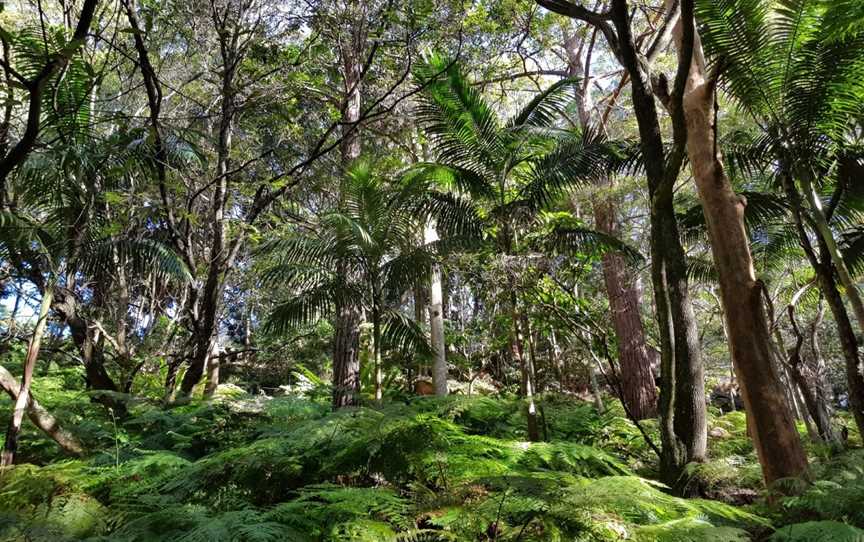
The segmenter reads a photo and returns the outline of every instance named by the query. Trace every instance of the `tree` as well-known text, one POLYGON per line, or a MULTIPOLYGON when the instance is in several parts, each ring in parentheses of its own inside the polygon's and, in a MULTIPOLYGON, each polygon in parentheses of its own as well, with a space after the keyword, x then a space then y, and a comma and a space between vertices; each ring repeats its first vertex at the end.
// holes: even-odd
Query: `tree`
MULTIPOLYGON (((283 332, 334 314, 339 308, 351 304, 369 313, 372 325, 372 349, 375 379, 374 399, 381 401, 383 394, 383 353, 385 346, 398 349, 408 346, 429 354, 429 348, 422 330, 395 307, 392 301, 431 272, 434 255, 429 246, 417 245, 415 232, 424 217, 418 204, 425 197, 427 186, 423 179, 414 175, 389 187, 385 178, 375 175, 367 162, 357 162, 349 169, 340 189, 342 204, 339 209, 322 214, 310 233, 291 232, 285 239, 272 242, 261 250, 272 263, 265 265, 264 282, 285 284, 292 292, 289 299, 278 303, 269 314, 267 328, 275 332, 283 332)), ((334 407, 344 406, 339 395, 334 393, 334 407)))
MULTIPOLYGON (((655 306, 661 349, 661 382, 660 405, 663 479, 673 485, 681 483, 684 466, 689 462, 704 460, 707 443, 707 427, 704 392, 704 373, 694 311, 690 299, 685 253, 680 239, 674 204, 674 185, 679 176, 685 154, 686 129, 682 115, 673 113, 672 147, 667 153, 662 135, 653 80, 661 81, 652 71, 650 59, 664 47, 669 34, 677 19, 677 11, 668 9, 655 34, 655 38, 643 52, 637 43, 629 3, 625 0, 612 0, 609 9, 597 12, 565 0, 538 0, 538 4, 554 12, 590 23, 605 37, 608 47, 626 72, 630 81, 632 106, 638 125, 641 148, 650 201, 650 225, 651 267, 655 306)), ((689 65, 679 65, 674 82, 676 89, 685 85, 689 65)), ((670 105, 667 87, 663 102, 670 105)))
POLYGON ((864 42, 864 32, 837 33, 839 24, 857 12, 849 5, 788 0, 772 5, 762 1, 731 1, 716 3, 698 2, 697 13, 706 50, 723 69, 721 83, 741 108, 751 116, 761 131, 736 148, 736 159, 745 171, 768 174, 777 190, 786 197, 800 243, 817 276, 840 334, 853 413, 859 429, 864 429, 864 378, 861 374, 857 340, 837 284, 841 284, 861 327, 864 318, 859 293, 841 249, 843 230, 854 230, 856 193, 854 187, 856 165, 863 155, 849 139, 849 132, 858 128, 862 109, 864 63, 859 53, 864 42))
POLYGON ((527 401, 528 434, 531 440, 539 440, 537 412, 533 399, 535 385, 524 341, 527 332, 516 285, 516 278, 519 244, 538 211, 558 198, 566 187, 597 178, 608 164, 609 148, 604 140, 589 130, 580 133, 556 130, 554 124, 563 110, 573 99, 573 80, 561 80, 540 93, 512 117, 502 123, 489 105, 455 65, 439 57, 432 57, 419 77, 429 85, 418 113, 438 155, 433 163, 418 164, 416 172, 456 192, 435 194, 438 201, 452 206, 455 212, 470 212, 462 220, 480 220, 478 224, 488 238, 484 247, 508 269, 510 328, 510 354, 522 369, 522 393, 527 401))
MULTIPOLYGON (((82 196, 80 184, 72 182, 50 190, 45 184, 30 184, 27 189, 16 194, 16 207, 14 211, 4 211, 0 218, 0 252, 5 260, 14 262, 20 275, 29 279, 42 295, 37 321, 30 339, 24 365, 24 372, 7 432, 1 465, 12 465, 17 448, 17 439, 25 412, 32 401, 30 390, 35 365, 38 359, 42 340, 52 308, 67 317, 54 303, 58 294, 73 295, 76 281, 104 270, 124 267, 140 273, 161 272, 186 280, 188 273, 183 265, 172 252, 158 242, 144 239, 130 239, 118 240, 103 231, 98 220, 91 220, 90 213, 74 206, 82 200, 92 202, 100 200, 98 195, 84 189, 86 195, 80 199, 69 195, 82 196), (70 215, 80 221, 70 220, 70 215)), ((108 396, 106 405, 119 409, 123 407, 108 396)), ((96 367, 89 370, 104 371, 104 367, 96 367)))
MULTIPOLYGON (((15 69, 9 62, 9 52, 8 33, 4 29, 3 47, 6 54, 2 62, 7 84, 13 80, 27 91, 27 112, 25 128, 21 138, 7 151, 9 130, 8 117, 2 131, 3 140, 0 147, 4 152, 0 161, 0 204, 5 204, 6 179, 13 170, 24 162, 36 143, 39 135, 43 116, 42 111, 43 105, 46 101, 44 94, 51 84, 56 83, 55 76, 66 67, 86 40, 98 4, 98 0, 85 0, 82 6, 80 17, 73 33, 68 42, 64 39, 61 43, 51 44, 51 50, 46 42, 40 65, 31 64, 22 72, 15 69)), ((12 92, 11 84, 7 92, 12 92)))

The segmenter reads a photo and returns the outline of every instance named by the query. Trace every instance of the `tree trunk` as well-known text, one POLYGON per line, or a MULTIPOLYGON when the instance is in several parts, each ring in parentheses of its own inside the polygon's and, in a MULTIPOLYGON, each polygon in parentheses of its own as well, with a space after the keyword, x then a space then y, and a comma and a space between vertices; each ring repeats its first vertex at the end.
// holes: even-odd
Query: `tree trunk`
POLYGON ((201 295, 197 317, 198 323, 192 337, 192 355, 189 366, 181 383, 178 400, 182 402, 188 401, 195 386, 200 382, 213 342, 218 334, 217 316, 221 303, 225 275, 231 266, 233 255, 226 238, 227 228, 226 208, 228 204, 234 122, 237 114, 235 80, 237 69, 240 62, 237 37, 247 29, 243 27, 242 19, 245 9, 240 7, 239 12, 230 17, 216 13, 212 14, 213 22, 219 36, 221 65, 219 70, 221 103, 218 138, 216 144, 217 162, 211 204, 210 217, 212 230, 208 258, 207 274, 201 295))
MULTIPOLYGON (((723 168, 716 141, 714 108, 715 100, 715 81, 706 80, 701 52, 694 37, 688 80, 683 98, 683 111, 686 122, 687 152, 708 228, 714 262, 719 275, 720 288, 730 341, 730 348, 745 406, 752 423, 754 445, 758 454, 766 483, 770 484, 781 478, 808 476, 808 466, 806 457, 771 359, 770 336, 762 299, 763 284, 756 279, 743 217, 746 201, 735 194, 723 168)), ((682 0, 682 22, 693 34, 692 0, 682 0)), ((682 49, 682 40, 678 39, 678 48, 682 49)))
POLYGON ((511 288, 512 318, 511 353, 519 365, 523 386, 523 397, 526 402, 527 437, 531 442, 540 441, 537 409, 534 400, 534 386, 524 348, 523 331, 520 325, 521 319, 514 289, 511 288))
POLYGON ((360 384, 359 343, 361 315, 359 309, 353 305, 338 304, 336 315, 336 327, 334 337, 333 372, 333 409, 359 405, 360 384))
POLYGON ((446 396, 448 392, 448 369, 446 359, 446 349, 444 333, 443 304, 443 298, 441 284, 441 270, 436 264, 430 274, 430 301, 429 308, 430 334, 434 355, 432 371, 433 382, 436 396, 446 396))
MULTIPOLYGON (((443 301, 441 268, 436 263, 430 272, 429 291, 429 304, 428 308, 430 327, 430 337, 434 353, 432 369, 432 378, 436 396, 446 396, 448 392, 448 369, 446 359, 446 348, 444 332, 443 301)), ((433 224, 428 224, 425 229, 424 236, 424 242, 428 244, 439 240, 433 224)))
MULTIPOLYGON (((381 315, 380 303, 377 300, 372 310, 372 357, 374 365, 374 393, 376 403, 381 403, 383 399, 383 362, 382 358, 381 315)), ((373 294, 376 300, 382 299, 376 283, 373 287, 373 294)))
POLYGON ((604 23, 592 20, 601 30, 630 78, 633 109, 637 122, 651 201, 651 261, 656 313, 661 345, 661 373, 662 382, 660 398, 661 432, 663 443, 662 471, 664 479, 673 484, 678 483, 684 464, 691 460, 700 460, 704 457, 706 437, 705 411, 704 392, 701 360, 695 321, 689 301, 683 248, 680 243, 674 210, 673 189, 680 170, 682 139, 676 129, 675 152, 667 157, 664 146, 650 75, 646 70, 651 66, 641 56, 635 43, 630 18, 630 8, 626 0, 613 0, 609 14, 614 30, 604 23), (689 392, 678 391, 681 386, 689 392))
MULTIPOLYGON (((41 405, 37 402, 31 391, 27 404, 27 413, 31 422, 57 443, 65 452, 75 455, 80 455, 84 453, 84 448, 76 437, 61 427, 58 421, 41 405)), ((0 365, 0 385, 6 392, 12 400, 17 402, 21 386, 9 371, 0 365)))
MULTIPOLYGON (((333 409, 356 405, 360 396, 359 327, 362 317, 360 308, 350 300, 343 299, 337 305, 334 325, 335 329, 333 361, 333 409)), ((353 21, 349 40, 340 44, 341 64, 343 80, 343 109, 342 114, 344 121, 340 146, 341 161, 343 169, 347 167, 361 155, 361 141, 359 127, 354 124, 361 118, 361 93, 362 65, 360 60, 361 48, 365 47, 365 34, 362 29, 364 23, 362 17, 353 21)), ((351 281, 343 264, 339 263, 340 275, 351 281)), ((357 6, 361 12, 365 11, 362 6, 357 6)), ((343 198, 340 190, 340 205, 343 198)))
POLYGON ((786 365, 789 375, 800 391, 809 416, 815 424, 818 435, 818 439, 827 444, 837 446, 840 442, 832 428, 830 416, 825 404, 819 401, 812 384, 802 371, 804 363, 801 354, 801 349, 804 343, 804 338, 798 326, 795 315, 795 307, 791 304, 786 308, 796 338, 796 342, 790 353, 786 365))
POLYGON ((11 466, 14 462, 14 458, 17 451, 17 441, 23 421, 23 417, 31 401, 30 390, 35 365, 39 355, 41 344, 53 299, 53 286, 46 284, 42 298, 37 321, 30 341, 25 359, 21 384, 17 397, 14 404, 13 411, 6 434, 4 446, 0 460, 0 467, 11 466))
MULTIPOLYGON (((627 404, 634 417, 639 420, 657 416, 657 391, 639 308, 640 304, 639 294, 632 276, 627 271, 624 257, 617 253, 606 253, 602 258, 602 269, 614 328, 617 340, 621 380, 622 398, 627 404)), ((599 231, 615 236, 618 234, 616 206, 610 200, 594 206, 595 222, 599 231)))
POLYGON ((805 172, 800 176, 805 199, 809 205, 818 236, 826 254, 830 258, 840 282, 843 286, 858 323, 860 331, 864 334, 864 302, 857 284, 853 279, 849 270, 823 210, 820 197, 812 185, 809 172, 805 172))
POLYGON ((852 323, 837 286, 834 274, 835 270, 830 259, 829 249, 821 236, 817 235, 816 240, 819 250, 818 255, 814 250, 807 232, 800 196, 790 176, 786 174, 782 178, 785 191, 790 204, 800 243, 818 278, 820 287, 834 319, 844 357, 851 410, 859 431, 864 436, 864 377, 861 372, 861 361, 858 347, 858 343, 852 323))
POLYGON ((206 366, 207 368, 207 377, 204 389, 203 396, 206 400, 212 398, 219 385, 220 379, 221 357, 218 342, 214 340, 212 344, 211 351, 209 352, 206 366))
POLYGON ((859 434, 864 435, 864 375, 862 375, 862 362, 857 338, 852 323, 834 279, 833 270, 828 259, 827 248, 822 241, 818 239, 822 262, 817 271, 823 293, 835 322, 844 357, 850 406, 859 434))
MULTIPOLYGON (((640 312, 640 293, 631 274, 627 272, 627 267, 623 256, 617 253, 605 253, 602 259, 604 279, 618 345, 622 398, 635 418, 639 420, 657 416, 657 392, 640 312)), ((577 101, 580 124, 587 130, 591 124, 592 101, 591 96, 591 60, 595 37, 594 33, 586 47, 585 37, 575 33, 565 38, 564 47, 567 58, 567 76, 583 78, 577 88, 577 101), (581 59, 585 49, 586 61, 581 59)), ((619 235, 618 218, 618 207, 611 195, 594 205, 595 224, 598 231, 614 236, 619 235)), ((614 178, 610 177, 598 184, 614 188, 614 178)), ((605 131, 605 121, 601 118, 599 122, 601 128, 605 131)))
POLYGON ((75 294, 63 288, 56 288, 53 297, 52 308, 68 327, 72 338, 81 355, 85 372, 85 381, 88 390, 98 391, 103 390, 109 392, 105 394, 94 394, 92 400, 112 409, 118 417, 125 417, 127 413, 126 405, 111 394, 121 391, 105 368, 105 357, 102 342, 94 336, 87 322, 80 315, 75 294))

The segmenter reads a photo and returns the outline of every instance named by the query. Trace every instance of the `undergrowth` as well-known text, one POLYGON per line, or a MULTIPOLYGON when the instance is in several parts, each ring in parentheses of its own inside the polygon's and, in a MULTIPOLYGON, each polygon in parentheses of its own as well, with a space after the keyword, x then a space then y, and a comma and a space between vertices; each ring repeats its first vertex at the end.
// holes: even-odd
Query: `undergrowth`
MULTIPOLYGON (((689 541, 798 540, 819 528, 851 537, 864 523, 860 508, 864 493, 860 450, 817 464, 819 481, 798 497, 783 500, 778 507, 742 507, 706 499, 680 499, 649 478, 657 464, 636 428, 614 407, 601 416, 586 402, 555 396, 541 398, 547 442, 527 443, 520 400, 484 397, 429 398, 333 412, 321 401, 290 397, 235 396, 169 409, 143 401, 132 405, 129 417, 115 425, 104 411, 88 403, 70 382, 71 372, 62 369, 37 378, 36 395, 62 415, 64 422, 81 435, 93 453, 80 459, 65 458, 41 435, 29 430, 24 437, 28 462, 4 472, 0 481, 0 540, 223 541, 430 541, 453 540, 540 541, 689 541)), ((687 471, 696 484, 756 491, 761 480, 741 414, 712 417, 711 426, 724 428, 711 438, 709 461, 687 471)), ((656 436, 656 427, 648 423, 645 430, 656 436)), ((8 401, 0 403, 0 412, 8 412, 8 401)))

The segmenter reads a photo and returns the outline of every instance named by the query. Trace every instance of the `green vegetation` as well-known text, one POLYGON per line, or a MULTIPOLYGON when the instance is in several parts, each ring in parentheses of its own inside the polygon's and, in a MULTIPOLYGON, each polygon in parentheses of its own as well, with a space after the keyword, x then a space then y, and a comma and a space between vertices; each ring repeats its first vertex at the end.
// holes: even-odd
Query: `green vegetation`
POLYGON ((864 541, 864 0, 0 0, 0 542, 60 541, 689 542, 864 541))
MULTIPOLYGON (((735 541, 772 536, 771 540, 836 540, 823 532, 851 537, 864 523, 859 504, 864 493, 860 450, 817 463, 820 481, 800 495, 766 507, 759 494, 753 506, 729 505, 718 500, 682 499, 651 479, 657 464, 633 425, 618 407, 601 415, 583 401, 547 395, 537 400, 550 422, 547 442, 527 443, 519 399, 476 397, 423 398, 331 412, 327 402, 299 396, 265 397, 242 394, 165 410, 147 402, 132 406, 129 418, 117 424, 104 410, 81 400, 78 370, 53 368, 39 375, 34 393, 63 417, 93 452, 79 459, 63 459, 50 439, 30 429, 25 433, 20 454, 29 462, 5 471, 0 496, 1 540, 373 540, 552 540, 735 541)), ((711 425, 729 433, 711 442, 709 462, 694 467, 694 483, 709 484, 719 499, 735 502, 734 490, 758 488, 760 479, 740 412, 711 419, 711 425)))

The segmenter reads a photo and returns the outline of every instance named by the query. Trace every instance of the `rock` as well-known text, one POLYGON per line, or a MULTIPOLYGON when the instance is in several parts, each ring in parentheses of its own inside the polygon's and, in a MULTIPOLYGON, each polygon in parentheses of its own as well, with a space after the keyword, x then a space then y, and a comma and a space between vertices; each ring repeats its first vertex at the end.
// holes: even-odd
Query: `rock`
POLYGON ((723 439, 731 437, 730 433, 721 427, 714 427, 709 430, 708 434, 710 437, 723 439))

